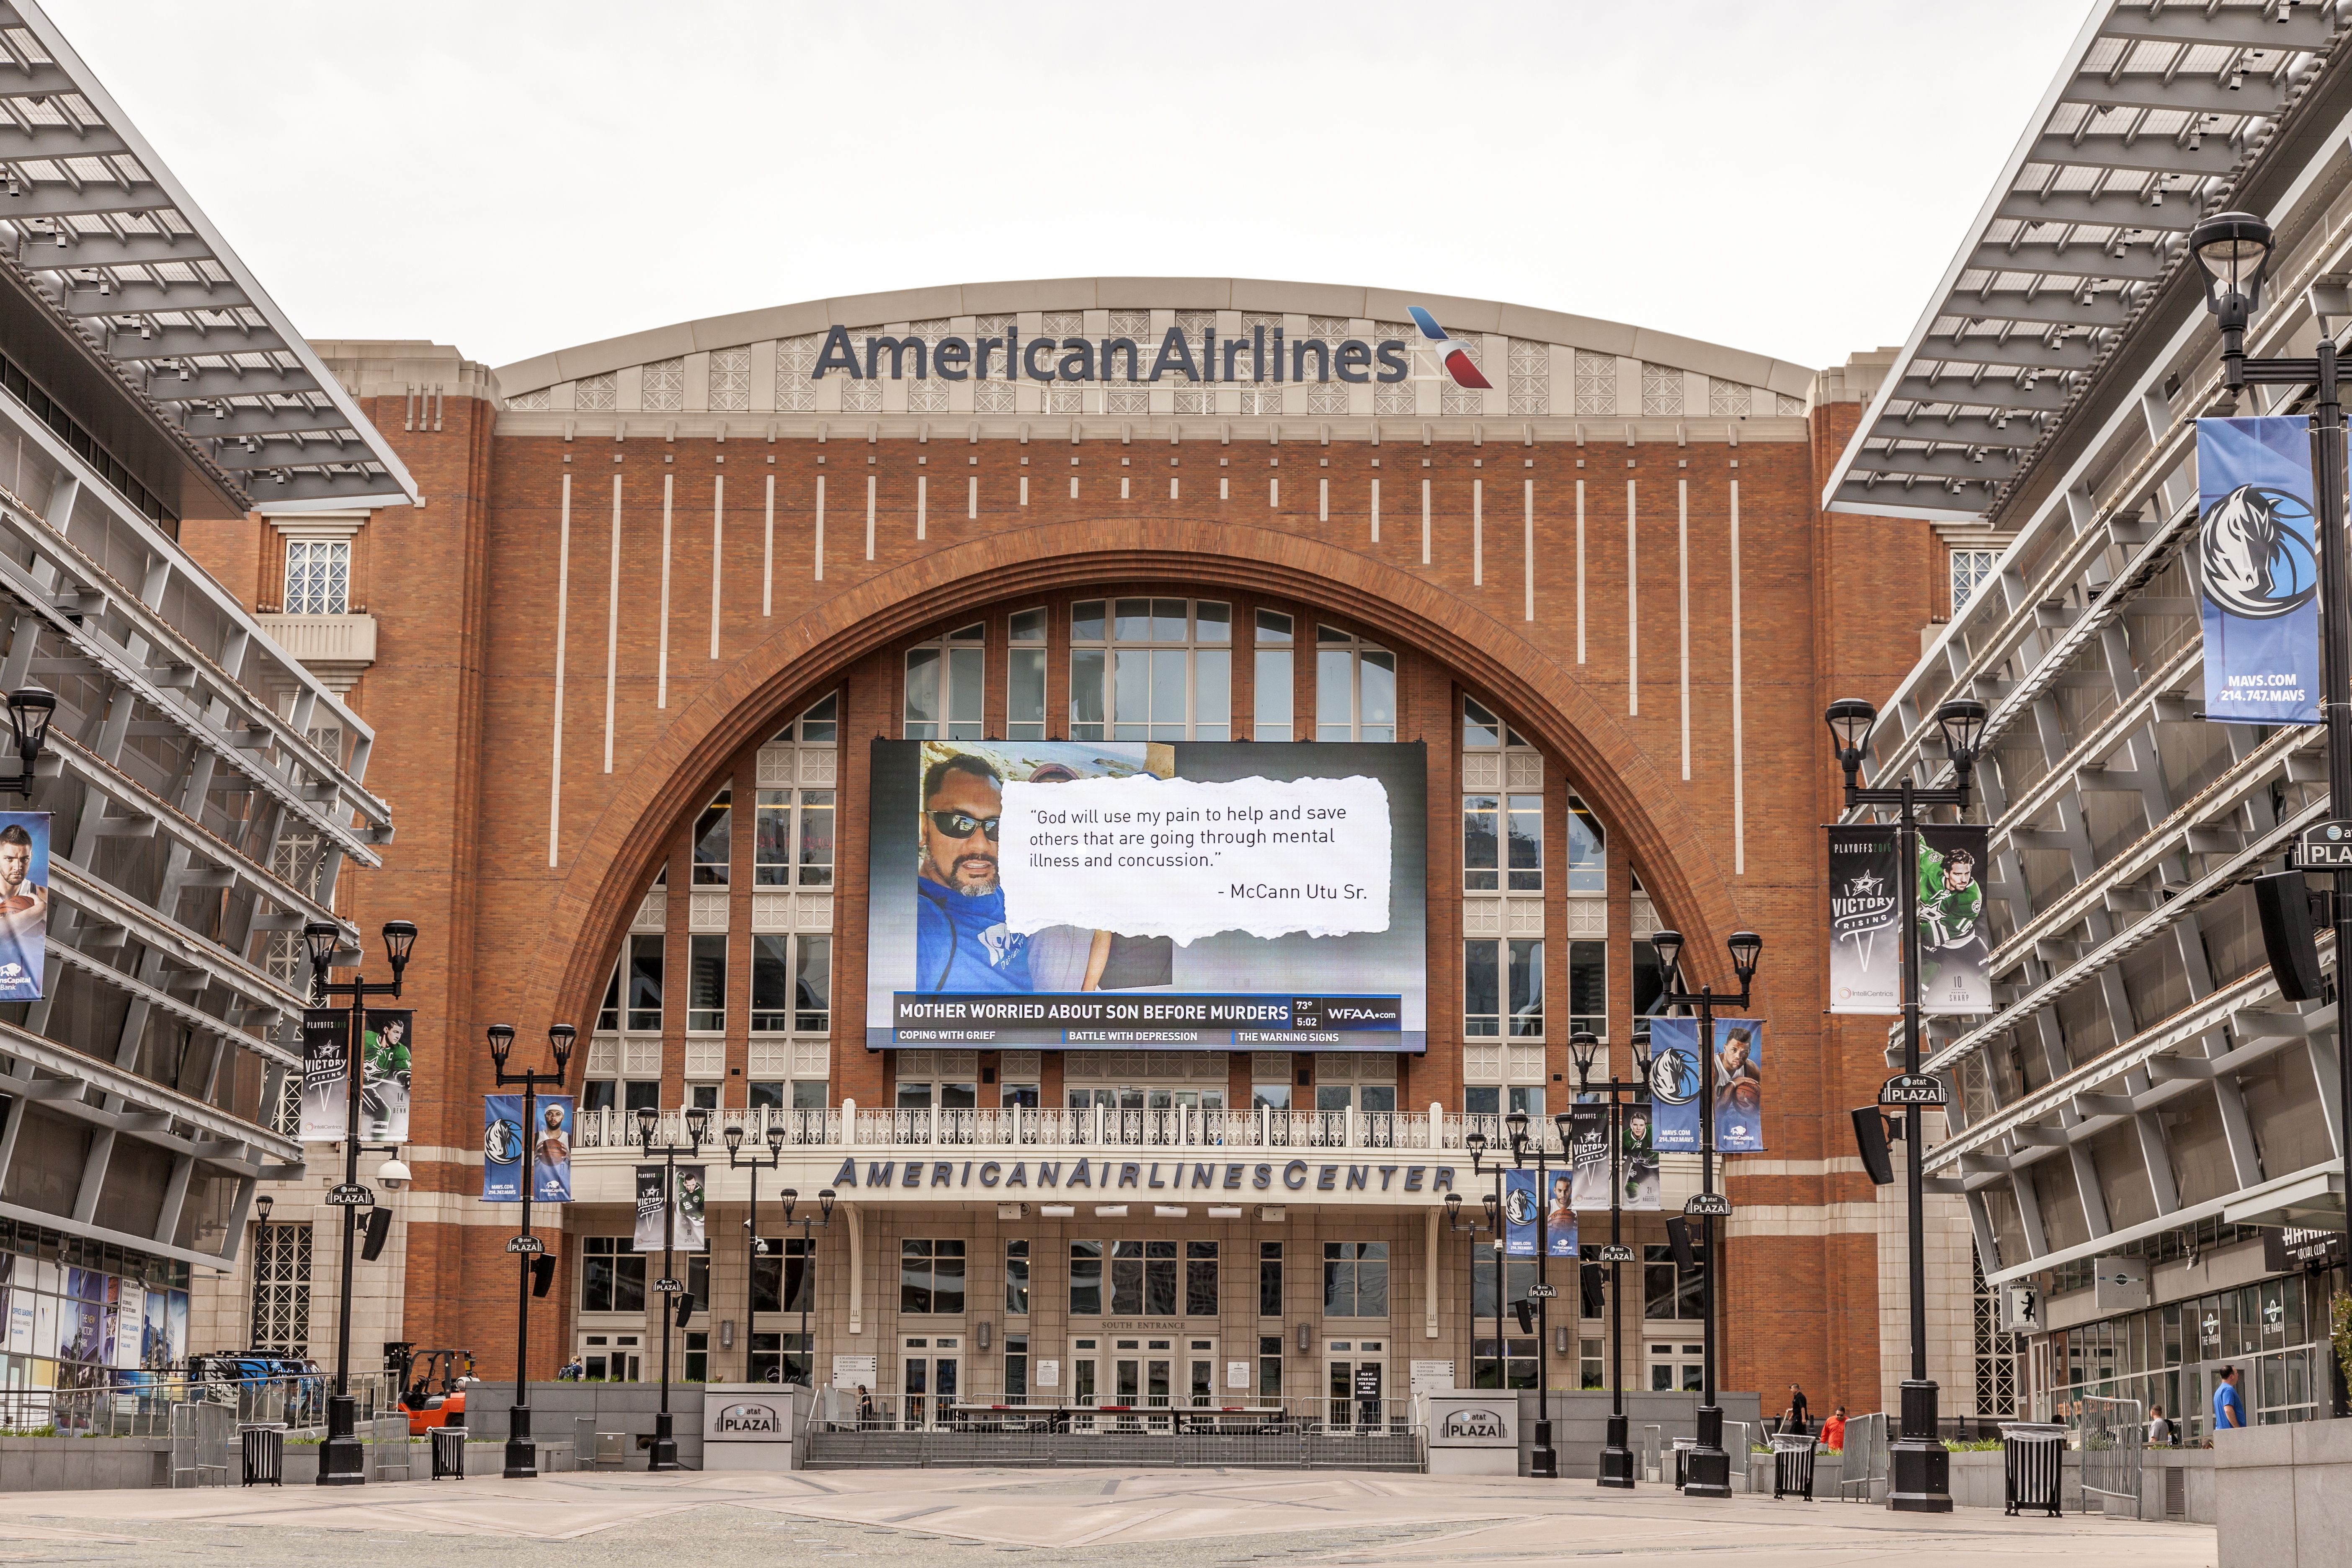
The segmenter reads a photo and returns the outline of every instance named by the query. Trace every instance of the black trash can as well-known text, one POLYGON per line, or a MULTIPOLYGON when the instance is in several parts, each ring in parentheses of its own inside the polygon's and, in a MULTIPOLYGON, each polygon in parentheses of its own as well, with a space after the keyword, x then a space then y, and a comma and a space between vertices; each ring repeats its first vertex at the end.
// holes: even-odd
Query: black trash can
POLYGON ((2016 1516, 2023 1510, 2043 1509, 2051 1518, 2060 1517, 2066 1429, 2061 1425, 2036 1423, 2004 1423, 2001 1427, 2004 1455, 2005 1515, 2016 1516))
POLYGON ((285 1429, 282 1426, 249 1424, 239 1427, 242 1484, 248 1487, 261 1484, 282 1485, 285 1429))
POLYGON ((465 1479, 467 1431, 462 1427, 443 1426, 432 1429, 432 1479, 465 1479))
POLYGON ((1790 1433, 1777 1433, 1771 1437, 1775 1479, 1774 1500, 1779 1500, 1792 1494, 1809 1501, 1813 1500, 1813 1482, 1817 1440, 1811 1436, 1790 1433))

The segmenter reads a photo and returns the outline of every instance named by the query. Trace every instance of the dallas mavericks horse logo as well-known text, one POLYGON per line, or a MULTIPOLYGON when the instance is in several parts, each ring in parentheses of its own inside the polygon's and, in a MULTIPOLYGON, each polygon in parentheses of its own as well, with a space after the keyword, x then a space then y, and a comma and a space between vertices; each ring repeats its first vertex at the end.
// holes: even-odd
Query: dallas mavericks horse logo
POLYGON ((2313 516, 2306 500, 2274 487, 2245 484, 2230 490, 2203 514, 2196 546, 2197 562, 2205 596, 2222 611, 2246 619, 2269 619, 2286 615, 2312 600, 2316 591, 2313 516))
POLYGON ((1672 1046, 1658 1050, 1653 1059, 1650 1077, 1653 1098, 1659 1102, 1676 1105, 1690 1103, 1697 1098, 1700 1089, 1698 1064, 1690 1054, 1672 1046))
POLYGON ((1507 1224, 1515 1226, 1531 1225, 1535 1218, 1535 1206, 1533 1198, 1528 1189, 1514 1186, 1507 1191, 1503 1206, 1507 1224))

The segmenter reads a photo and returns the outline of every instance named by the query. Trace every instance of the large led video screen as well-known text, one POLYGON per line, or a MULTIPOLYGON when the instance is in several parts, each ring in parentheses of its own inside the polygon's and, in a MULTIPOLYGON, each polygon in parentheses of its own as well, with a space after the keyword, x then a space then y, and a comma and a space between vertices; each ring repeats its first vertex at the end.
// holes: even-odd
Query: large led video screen
POLYGON ((877 740, 872 743, 867 1047, 1425 1051, 1426 1046, 1426 749, 1416 743, 1097 742, 877 740))

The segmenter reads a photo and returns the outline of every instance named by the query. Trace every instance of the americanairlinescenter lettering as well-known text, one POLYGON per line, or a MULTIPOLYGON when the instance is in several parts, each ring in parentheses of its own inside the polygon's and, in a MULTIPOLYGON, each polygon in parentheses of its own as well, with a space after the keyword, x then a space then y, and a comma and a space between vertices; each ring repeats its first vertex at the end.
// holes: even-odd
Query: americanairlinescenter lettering
POLYGON ((1202 331, 1197 359, 1191 341, 1180 328, 1170 327, 1144 372, 1142 349, 1132 337, 976 336, 866 336, 862 360, 845 327, 830 328, 810 379, 838 370, 856 379, 896 379, 991 380, 1158 382, 1174 373, 1192 382, 1328 382, 1391 384, 1405 380, 1411 370, 1405 341, 1305 338, 1286 343, 1284 328, 1258 326, 1247 337, 1220 338, 1213 328, 1202 331))
POLYGON ((831 1184, 836 1188, 903 1189, 948 1187, 1177 1190, 1318 1190, 1444 1194, 1454 1189, 1454 1166, 1418 1164, 1312 1164, 1300 1159, 1285 1162, 1089 1161, 866 1161, 846 1157, 831 1184))

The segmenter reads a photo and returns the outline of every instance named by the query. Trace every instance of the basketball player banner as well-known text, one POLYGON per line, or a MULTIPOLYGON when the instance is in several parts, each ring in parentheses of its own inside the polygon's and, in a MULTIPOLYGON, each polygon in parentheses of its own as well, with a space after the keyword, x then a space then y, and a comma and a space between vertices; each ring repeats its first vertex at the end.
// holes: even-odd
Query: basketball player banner
POLYGON ((0 1002, 39 1000, 43 995, 47 918, 49 901, 47 884, 51 814, 30 812, 0 812, 0 1002))
MULTIPOLYGON (((1650 1025, 1652 1106, 1654 1110, 1654 1148, 1662 1152, 1698 1152, 1701 1147, 1700 1103, 1705 1092, 1704 1045, 1699 1038, 1699 1020, 1692 1017, 1657 1017, 1650 1025)), ((1763 1052, 1763 1023, 1757 1019, 1717 1017, 1713 1026, 1715 1148, 1722 1153, 1761 1152, 1765 1148, 1761 1117, 1763 1052)))
POLYGON ((524 1102, 521 1095, 485 1095, 484 1176, 483 1202, 520 1203, 527 1138, 530 1142, 533 1200, 537 1202, 572 1202, 571 1154, 575 1100, 569 1095, 537 1095, 530 1130, 524 1127, 524 1102))
POLYGON ((2200 595, 2207 720, 2217 721, 2268 724, 2320 722, 2317 580, 2311 442, 2307 417, 2273 416, 2197 420, 2200 521, 2189 555, 2200 595))

